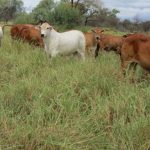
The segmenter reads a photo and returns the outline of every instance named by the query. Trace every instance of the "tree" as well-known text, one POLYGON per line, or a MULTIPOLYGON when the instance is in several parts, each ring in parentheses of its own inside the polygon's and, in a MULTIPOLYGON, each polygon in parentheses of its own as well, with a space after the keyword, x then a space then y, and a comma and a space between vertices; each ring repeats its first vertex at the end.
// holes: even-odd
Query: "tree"
MULTIPOLYGON (((81 15, 84 16, 85 19, 84 24, 87 25, 88 21, 93 17, 98 14, 99 11, 102 5, 102 2, 99 0, 71 0, 69 1, 72 8, 76 8, 79 9, 81 15)), ((63 2, 66 0, 62 0, 63 2)), ((66 1, 67 3, 69 2, 67 1, 66 1)))
POLYGON ((53 0, 42 0, 32 12, 33 15, 35 20, 44 20, 42 19, 46 20, 50 20, 51 18, 50 19, 52 11, 54 11, 55 7, 55 4, 53 0))
POLYGON ((5 0, 0 0, 0 19, 6 21, 7 23, 7 21, 12 19, 17 15, 15 14, 19 13, 23 11, 23 4, 22 0, 7 0, 3 1, 5 0))
POLYGON ((137 14, 133 17, 133 21, 135 24, 139 24, 141 21, 141 20, 138 14, 137 14))
POLYGON ((146 22, 142 22, 141 25, 141 26, 145 32, 149 31, 150 29, 150 21, 144 21, 146 22))
POLYGON ((77 25, 80 25, 82 22, 82 16, 80 15, 80 11, 76 8, 73 7, 73 8, 69 5, 66 3, 60 3, 55 9, 53 13, 52 13, 56 24, 62 24, 66 26, 68 28, 72 28, 77 25))

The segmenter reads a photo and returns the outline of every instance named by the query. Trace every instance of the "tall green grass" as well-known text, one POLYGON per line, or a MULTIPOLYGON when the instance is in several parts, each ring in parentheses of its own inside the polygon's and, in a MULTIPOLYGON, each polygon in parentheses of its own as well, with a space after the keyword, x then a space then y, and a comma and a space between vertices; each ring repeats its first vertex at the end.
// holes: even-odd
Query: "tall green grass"
POLYGON ((149 80, 144 80, 138 83, 131 83, 127 78, 118 79, 119 68, 120 64, 119 58, 113 53, 102 53, 100 57, 96 60, 93 58, 87 58, 85 62, 80 61, 73 57, 58 57, 51 60, 47 58, 43 50, 28 45, 28 44, 17 41, 12 41, 9 36, 9 30, 6 33, 0 49, 0 149, 5 150, 12 150, 150 150, 150 84, 149 80))

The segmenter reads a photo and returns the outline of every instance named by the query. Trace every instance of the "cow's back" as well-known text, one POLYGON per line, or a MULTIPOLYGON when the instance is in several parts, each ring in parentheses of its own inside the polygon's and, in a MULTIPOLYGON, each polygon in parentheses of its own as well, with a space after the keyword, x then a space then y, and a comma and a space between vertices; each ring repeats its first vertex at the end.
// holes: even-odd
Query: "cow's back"
POLYGON ((12 26, 10 33, 11 31, 11 37, 14 39, 22 39, 24 41, 28 42, 30 44, 34 44, 36 46, 44 47, 43 41, 41 37, 40 36, 40 31, 33 26, 35 25, 27 24, 19 24, 12 26))
POLYGON ((21 33, 23 29, 33 27, 33 25, 29 24, 15 24, 17 25, 13 25, 11 28, 10 33, 12 38, 15 39, 20 38, 21 33))

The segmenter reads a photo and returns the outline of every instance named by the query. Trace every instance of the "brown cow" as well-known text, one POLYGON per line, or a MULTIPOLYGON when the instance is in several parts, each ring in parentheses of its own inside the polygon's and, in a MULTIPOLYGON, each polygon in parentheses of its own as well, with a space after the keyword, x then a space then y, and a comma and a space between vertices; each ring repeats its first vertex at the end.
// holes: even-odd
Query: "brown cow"
POLYGON ((20 34, 22 29, 25 28, 33 27, 33 25, 29 24, 16 24, 18 25, 13 25, 10 31, 12 39, 20 39, 20 34))
MULTIPOLYGON (((122 46, 120 56, 121 54, 121 68, 123 73, 125 74, 125 71, 128 65, 131 64, 138 64, 145 70, 149 72, 150 70, 150 36, 149 36, 142 34, 132 34, 125 38, 122 46)), ((134 69, 135 71, 135 66, 134 69)))
POLYGON ((40 31, 33 27, 28 27, 30 28, 23 28, 21 31, 20 35, 21 39, 22 39, 30 44, 34 44, 36 46, 40 46, 38 47, 44 48, 44 45, 43 40, 40 35, 40 31))
POLYGON ((16 24, 18 25, 13 25, 10 31, 11 33, 12 40, 13 39, 23 39, 21 40, 26 41, 30 44, 32 43, 33 44, 36 46, 39 46, 43 48, 44 46, 42 38, 41 38, 39 29, 35 26, 30 24, 16 24))
POLYGON ((105 31, 97 28, 94 30, 92 31, 96 33, 100 36, 98 48, 95 50, 95 57, 99 56, 98 55, 99 49, 99 47, 107 51, 111 51, 112 50, 119 54, 120 54, 120 50, 123 42, 124 37, 120 36, 116 36, 108 34, 104 34, 103 32, 105 31))

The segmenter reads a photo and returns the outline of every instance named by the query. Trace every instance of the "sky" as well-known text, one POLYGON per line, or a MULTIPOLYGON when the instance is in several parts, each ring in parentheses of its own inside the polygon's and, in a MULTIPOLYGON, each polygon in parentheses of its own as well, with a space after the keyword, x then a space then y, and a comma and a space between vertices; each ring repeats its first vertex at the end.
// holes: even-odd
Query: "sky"
MULTIPOLYGON (((111 9, 115 8, 116 9, 120 11, 121 12, 117 15, 121 20, 128 19, 132 20, 135 16, 138 16, 139 19, 143 21, 150 20, 150 0, 101 0, 104 6, 105 7, 111 9)), ((29 13, 41 0, 21 0, 24 2, 24 6, 29 13)))

